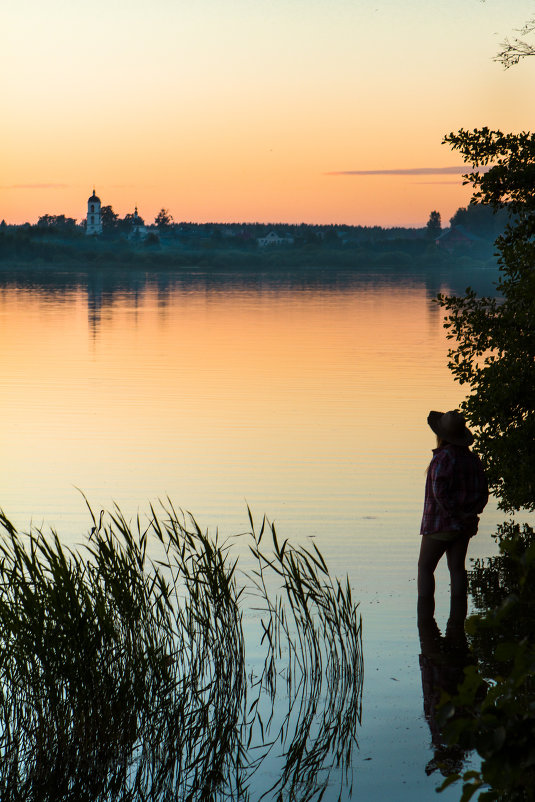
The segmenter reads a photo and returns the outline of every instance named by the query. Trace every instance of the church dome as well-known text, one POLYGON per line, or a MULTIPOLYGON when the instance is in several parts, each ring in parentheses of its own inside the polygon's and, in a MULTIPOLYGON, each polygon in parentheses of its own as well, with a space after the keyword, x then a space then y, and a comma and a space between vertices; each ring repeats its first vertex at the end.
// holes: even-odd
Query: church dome
POLYGON ((93 203, 98 202, 96 203, 101 203, 100 198, 95 194, 95 190, 93 190, 93 192, 92 196, 88 199, 88 203, 94 202, 93 203))

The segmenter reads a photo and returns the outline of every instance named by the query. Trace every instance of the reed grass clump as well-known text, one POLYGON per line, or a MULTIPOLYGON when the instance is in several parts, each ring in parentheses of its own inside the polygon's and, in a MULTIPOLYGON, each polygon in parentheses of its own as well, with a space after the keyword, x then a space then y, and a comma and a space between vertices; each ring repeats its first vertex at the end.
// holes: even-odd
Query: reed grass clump
POLYGON ((351 755, 360 718, 363 667, 361 621, 348 584, 332 580, 320 551, 279 542, 274 525, 264 520, 257 535, 251 516, 250 551, 255 567, 246 575, 239 568, 233 542, 211 537, 167 502, 144 519, 128 522, 118 508, 94 518, 91 533, 79 550, 64 547, 55 533, 36 529, 21 535, 0 512, 0 796, 1 800, 148 800, 321 799, 333 768, 339 768, 340 798, 351 785, 351 755), (263 551, 262 539, 268 532, 270 551, 263 551), (247 657, 251 643, 255 658, 247 657))

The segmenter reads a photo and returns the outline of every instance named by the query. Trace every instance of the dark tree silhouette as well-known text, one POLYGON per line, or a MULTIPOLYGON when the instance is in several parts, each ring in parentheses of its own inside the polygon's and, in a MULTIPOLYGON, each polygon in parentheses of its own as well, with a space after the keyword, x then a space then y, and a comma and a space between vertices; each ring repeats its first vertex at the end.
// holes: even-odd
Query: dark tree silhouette
POLYGON ((103 230, 105 232, 109 232, 117 229, 117 222, 120 216, 114 212, 111 205, 101 206, 101 218, 103 230))
POLYGON ((67 217, 64 215, 50 215, 46 214, 39 217, 37 225, 40 228, 53 228, 64 231, 69 229, 73 230, 76 226, 76 219, 67 217))
POLYGON ((496 241, 500 267, 499 298, 478 297, 470 287, 462 297, 439 295, 439 301, 448 313, 444 323, 455 345, 449 351, 449 366, 456 380, 469 386, 471 393, 461 405, 469 423, 476 428, 476 446, 485 464, 491 487, 500 498, 499 506, 507 511, 525 507, 535 510, 535 380, 535 197, 533 193, 535 182, 535 133, 508 134, 483 128, 472 132, 462 130, 444 137, 473 167, 490 166, 488 172, 474 172, 464 177, 474 188, 474 199, 497 209, 507 209, 511 219, 504 232, 496 241))
POLYGON ((496 210, 490 204, 475 203, 471 203, 466 207, 459 207, 450 220, 451 227, 462 226, 472 233, 479 237, 496 239, 499 234, 503 233, 505 227, 508 220, 507 209, 496 210))
POLYGON ((162 208, 158 213, 155 219, 155 223, 159 230, 162 230, 168 228, 172 225, 173 221, 173 217, 169 213, 169 209, 162 208))
POLYGON ((436 239, 440 235, 441 231, 441 217, 439 211, 431 211, 426 227, 426 236, 431 239, 436 239))

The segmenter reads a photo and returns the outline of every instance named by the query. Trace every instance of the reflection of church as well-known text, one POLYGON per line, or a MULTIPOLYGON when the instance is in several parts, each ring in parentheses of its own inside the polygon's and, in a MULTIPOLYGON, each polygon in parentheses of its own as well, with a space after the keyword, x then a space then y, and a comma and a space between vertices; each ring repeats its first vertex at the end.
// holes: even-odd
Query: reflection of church
POLYGON ((95 189, 93 189, 93 194, 88 200, 88 206, 86 228, 86 235, 98 235, 102 233, 101 202, 98 196, 96 196, 95 189))

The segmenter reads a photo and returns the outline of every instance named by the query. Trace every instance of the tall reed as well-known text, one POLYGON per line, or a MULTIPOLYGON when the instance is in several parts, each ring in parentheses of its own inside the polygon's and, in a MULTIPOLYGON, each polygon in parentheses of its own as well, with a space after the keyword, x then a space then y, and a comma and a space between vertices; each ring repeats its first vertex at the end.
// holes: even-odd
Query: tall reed
POLYGON ((79 550, 65 548, 55 534, 36 529, 21 535, 1 512, 0 563, 0 799, 5 800, 190 800, 257 799, 320 800, 335 766, 340 772, 340 799, 351 787, 351 756, 360 719, 363 669, 361 621, 348 584, 331 578, 320 551, 279 542, 275 527, 265 519, 257 535, 251 515, 250 549, 256 567, 247 575, 240 571, 233 542, 208 535, 167 501, 143 520, 128 521, 118 508, 96 517, 86 543, 79 550), (261 645, 262 657, 251 660, 247 654, 261 645), (261 780, 268 766, 272 767, 272 781, 261 780), (264 535, 270 539, 269 551, 261 549, 264 535))

